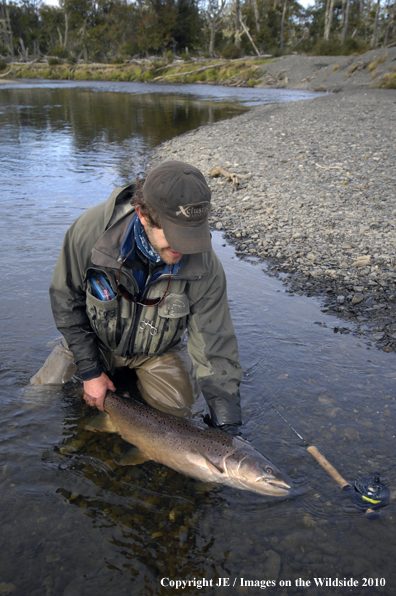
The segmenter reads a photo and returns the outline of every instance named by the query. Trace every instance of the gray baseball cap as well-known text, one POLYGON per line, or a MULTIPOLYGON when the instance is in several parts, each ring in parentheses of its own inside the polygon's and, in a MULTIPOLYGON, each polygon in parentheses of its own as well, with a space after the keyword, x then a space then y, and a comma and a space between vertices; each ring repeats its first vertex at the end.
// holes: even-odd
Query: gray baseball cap
POLYGON ((182 161, 166 161, 152 168, 147 177, 142 190, 145 201, 158 213, 166 239, 173 250, 185 254, 191 254, 210 251, 212 247, 208 219, 210 208, 211 192, 202 173, 195 167, 182 161))

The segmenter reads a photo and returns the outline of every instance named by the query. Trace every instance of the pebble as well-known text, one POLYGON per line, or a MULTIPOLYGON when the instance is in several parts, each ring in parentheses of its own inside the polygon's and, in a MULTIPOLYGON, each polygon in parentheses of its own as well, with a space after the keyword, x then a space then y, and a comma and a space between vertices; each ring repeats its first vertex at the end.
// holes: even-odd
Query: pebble
POLYGON ((323 310, 355 322, 360 333, 360 318, 365 317, 363 333, 383 333, 376 345, 387 351, 396 351, 396 342, 390 330, 395 318, 396 296, 396 116, 394 91, 361 88, 301 101, 261 105, 238 117, 202 127, 158 146, 151 154, 148 167, 165 159, 182 160, 193 164, 203 172, 212 190, 213 206, 210 219, 212 228, 223 231, 226 238, 235 245, 237 254, 266 262, 271 275, 287 274, 287 292, 323 297, 323 310), (219 165, 238 175, 240 183, 237 190, 223 178, 210 178, 210 169, 219 165))

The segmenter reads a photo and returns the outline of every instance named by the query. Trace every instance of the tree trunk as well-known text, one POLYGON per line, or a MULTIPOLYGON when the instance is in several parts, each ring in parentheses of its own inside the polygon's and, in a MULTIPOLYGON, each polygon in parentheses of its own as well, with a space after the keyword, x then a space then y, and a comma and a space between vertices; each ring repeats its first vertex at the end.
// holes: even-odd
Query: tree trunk
POLYGON ((258 3, 258 0, 253 0, 253 6, 255 18, 256 28, 257 32, 261 31, 260 30, 259 13, 258 3))
POLYGON ((284 3, 282 15, 281 25, 280 44, 280 49, 283 50, 284 38, 284 28, 285 20, 287 5, 287 0, 285 0, 284 3))
POLYGON ((37 39, 36 38, 33 42, 33 52, 35 56, 40 56, 40 51, 39 40, 37 39))
POLYGON ((384 45, 387 45, 390 41, 392 37, 393 31, 396 21, 396 0, 395 1, 392 8, 390 8, 389 13, 389 24, 388 26, 385 34, 384 45))
POLYGON ((60 26, 57 26, 57 30, 59 39, 59 45, 62 49, 63 47, 63 40, 61 31, 59 27, 60 26))
POLYGON ((345 3, 343 0, 343 14, 342 21, 341 40, 341 44, 342 46, 345 42, 348 26, 349 17, 350 9, 350 0, 345 0, 345 3))
POLYGON ((235 25, 235 45, 240 48, 241 42, 241 7, 240 0, 236 0, 236 4, 235 25))
POLYGON ((209 51, 210 55, 213 56, 215 55, 215 35, 219 25, 221 22, 221 15, 224 10, 228 0, 221 0, 220 6, 217 2, 209 2, 208 8, 205 12, 206 19, 209 25, 210 32, 209 51))
POLYGON ((25 47, 23 39, 20 36, 19 41, 21 48, 21 55, 23 60, 27 61, 28 59, 28 49, 26 48, 25 47))
POLYGON ((210 24, 210 33, 209 52, 210 56, 214 56, 215 37, 216 31, 216 22, 214 18, 210 24))
POLYGON ((12 57, 14 56, 13 39, 13 35, 8 7, 5 0, 0 3, 0 40, 9 53, 12 57))
POLYGON ((334 10, 334 4, 335 0, 327 0, 325 19, 324 38, 327 42, 329 40, 332 22, 334 10))
POLYGON ((243 28, 249 39, 255 50, 257 55, 260 56, 260 53, 251 36, 247 27, 241 18, 241 23, 243 28))
POLYGON ((345 16, 346 0, 342 0, 341 17, 340 27, 341 33, 342 35, 342 32, 345 20, 345 16))
POLYGON ((378 21, 380 6, 380 0, 377 0, 376 10, 375 15, 373 33, 371 40, 371 47, 375 47, 377 45, 378 35, 378 21))
POLYGON ((68 34, 69 16, 68 14, 65 10, 64 15, 65 22, 64 35, 64 46, 63 44, 64 49, 67 49, 68 41, 68 34))

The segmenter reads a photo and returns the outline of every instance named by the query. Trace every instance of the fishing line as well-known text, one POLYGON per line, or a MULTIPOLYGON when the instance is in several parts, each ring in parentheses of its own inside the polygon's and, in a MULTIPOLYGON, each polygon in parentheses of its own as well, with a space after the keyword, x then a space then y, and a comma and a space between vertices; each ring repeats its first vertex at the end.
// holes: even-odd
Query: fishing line
POLYGON ((277 409, 276 407, 271 404, 273 408, 278 415, 297 436, 303 443, 306 449, 338 484, 342 490, 347 491, 359 507, 366 509, 365 514, 369 519, 374 519, 378 517, 378 513, 374 511, 389 504, 390 492, 385 485, 380 482, 380 478, 377 476, 359 478, 352 484, 346 481, 326 458, 320 452, 315 446, 310 444, 286 419, 277 409))

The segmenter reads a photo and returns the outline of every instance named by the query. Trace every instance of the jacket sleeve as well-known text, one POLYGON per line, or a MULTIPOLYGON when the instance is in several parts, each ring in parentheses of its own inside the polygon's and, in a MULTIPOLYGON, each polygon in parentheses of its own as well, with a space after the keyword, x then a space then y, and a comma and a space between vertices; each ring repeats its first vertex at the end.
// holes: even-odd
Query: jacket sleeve
POLYGON ((72 352, 80 374, 83 380, 88 380, 99 376, 103 370, 100 361, 97 340, 96 336, 90 325, 86 312, 86 297, 84 277, 90 262, 90 251, 92 246, 88 247, 86 241, 87 229, 79 219, 71 227, 66 234, 54 272, 49 291, 52 311, 56 326, 65 339, 69 348, 72 352))
POLYGON ((208 262, 206 272, 200 282, 194 282, 199 289, 199 294, 196 301, 190 306, 190 314, 188 320, 188 349, 204 396, 218 425, 231 424, 241 424, 241 412, 239 388, 242 375, 242 369, 240 365, 237 342, 228 304, 225 273, 217 256, 213 253, 206 253, 208 262))

